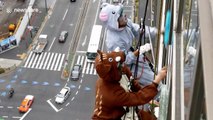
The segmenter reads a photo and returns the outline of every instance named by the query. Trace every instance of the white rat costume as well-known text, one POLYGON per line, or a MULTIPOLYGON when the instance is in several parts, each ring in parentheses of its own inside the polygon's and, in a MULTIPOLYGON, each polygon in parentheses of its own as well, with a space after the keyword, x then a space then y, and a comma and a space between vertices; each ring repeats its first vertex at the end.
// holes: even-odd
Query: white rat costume
MULTIPOLYGON (((137 39, 138 41, 140 30, 140 29, 139 25, 134 23, 129 19, 126 18, 123 14, 123 7, 121 4, 117 5, 113 5, 105 3, 104 7, 102 8, 100 12, 99 17, 105 27, 107 28, 106 35, 105 44, 106 42, 107 51, 112 51, 116 49, 118 47, 123 51, 125 51, 126 55, 126 59, 125 63, 130 67, 132 72, 134 73, 135 68, 136 58, 137 58, 130 49, 132 45, 133 40, 137 39), (125 26, 119 27, 119 23, 118 20, 120 17, 124 17, 122 19, 127 23, 125 26)), ((143 54, 140 54, 139 59, 138 72, 137 74, 140 79, 140 83, 145 86, 151 84, 154 78, 154 74, 150 68, 147 61, 144 58, 143 54)), ((150 44, 146 44, 140 47, 140 53, 142 53, 146 52, 150 50, 150 44)), ((156 35, 158 29, 146 26, 146 31, 150 30, 151 35, 156 35)), ((149 36, 147 32, 145 36, 149 36)))

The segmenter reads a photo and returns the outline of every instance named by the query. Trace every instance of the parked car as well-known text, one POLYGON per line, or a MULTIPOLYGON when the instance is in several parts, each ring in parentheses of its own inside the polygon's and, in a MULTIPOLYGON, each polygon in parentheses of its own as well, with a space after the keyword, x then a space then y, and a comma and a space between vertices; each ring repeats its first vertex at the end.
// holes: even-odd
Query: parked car
POLYGON ((68 36, 68 31, 62 31, 60 34, 59 39, 58 39, 60 43, 64 43, 66 40, 68 36))
POLYGON ((62 88, 60 92, 60 93, 57 94, 55 100, 56 103, 60 104, 64 103, 69 96, 71 92, 69 87, 65 86, 67 87, 62 88))
POLYGON ((32 105, 34 101, 34 96, 32 95, 26 95, 22 102, 21 103, 20 107, 18 108, 19 112, 27 112, 32 105))
POLYGON ((71 72, 71 79, 74 80, 78 80, 80 76, 81 72, 81 68, 82 69, 80 64, 75 64, 73 67, 72 71, 71 72))
POLYGON ((70 2, 75 2, 77 0, 70 0, 70 2))

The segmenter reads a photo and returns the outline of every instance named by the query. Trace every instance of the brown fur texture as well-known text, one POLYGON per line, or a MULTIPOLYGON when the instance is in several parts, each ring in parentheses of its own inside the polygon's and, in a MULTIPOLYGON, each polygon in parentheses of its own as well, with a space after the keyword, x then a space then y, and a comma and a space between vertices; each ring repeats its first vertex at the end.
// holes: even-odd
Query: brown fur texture
POLYGON ((95 107, 92 118, 94 120, 120 120, 121 118, 125 113, 126 112, 123 106, 136 106, 146 104, 158 93, 156 84, 152 84, 147 86, 143 88, 139 85, 138 81, 136 79, 133 83, 134 89, 135 92, 127 92, 120 86, 119 81, 121 80, 122 74, 126 74, 129 78, 131 76, 131 72, 130 71, 123 63, 125 60, 125 54, 122 52, 116 52, 106 53, 99 51, 98 50, 99 55, 97 57, 95 61, 95 65, 97 73, 98 73, 99 77, 96 83, 96 96, 95 107))

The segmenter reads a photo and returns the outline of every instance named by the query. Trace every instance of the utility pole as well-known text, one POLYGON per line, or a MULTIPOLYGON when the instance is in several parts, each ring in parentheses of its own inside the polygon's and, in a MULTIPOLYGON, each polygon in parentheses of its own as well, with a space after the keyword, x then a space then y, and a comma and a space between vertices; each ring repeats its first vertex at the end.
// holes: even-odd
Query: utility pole
POLYGON ((47 4, 47 0, 45 0, 45 2, 46 14, 48 11, 47 4))

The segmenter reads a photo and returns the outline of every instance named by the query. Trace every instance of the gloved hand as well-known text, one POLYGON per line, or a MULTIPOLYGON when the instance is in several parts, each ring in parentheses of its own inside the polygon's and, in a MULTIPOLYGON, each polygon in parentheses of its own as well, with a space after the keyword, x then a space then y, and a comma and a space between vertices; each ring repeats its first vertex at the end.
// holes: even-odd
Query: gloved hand
POLYGON ((196 49, 194 47, 190 46, 187 51, 188 54, 194 56, 196 55, 196 49))
POLYGON ((144 45, 140 46, 140 55, 144 53, 149 51, 150 49, 151 51, 151 44, 147 43, 144 45))

